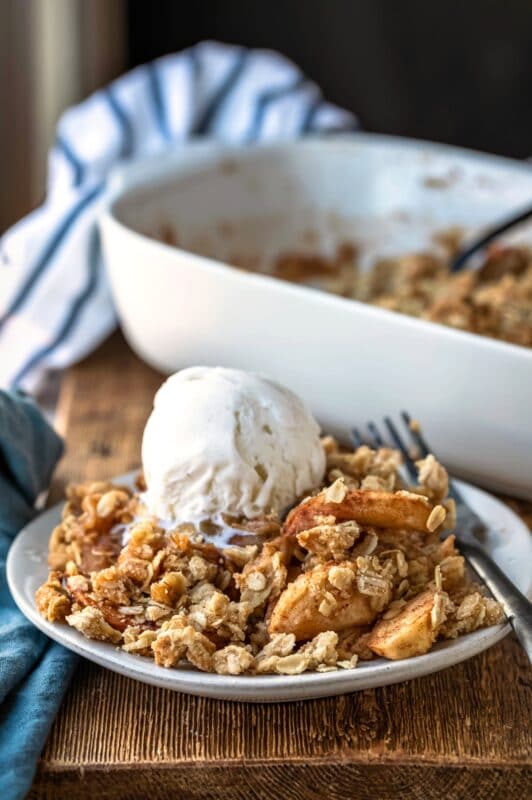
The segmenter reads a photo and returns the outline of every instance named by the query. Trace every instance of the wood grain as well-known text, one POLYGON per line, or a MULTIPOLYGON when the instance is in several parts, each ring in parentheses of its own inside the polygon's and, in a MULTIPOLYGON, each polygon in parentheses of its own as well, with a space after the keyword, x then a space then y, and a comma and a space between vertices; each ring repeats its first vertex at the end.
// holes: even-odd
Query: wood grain
MULTIPOLYGON (((403 684, 323 700, 267 705, 233 703, 192 697, 137 683, 82 660, 45 747, 30 798, 193 798, 359 798, 381 800, 406 796, 421 800, 436 798, 524 798, 532 796, 529 723, 531 710, 530 673, 526 658, 512 636, 483 654, 443 672, 403 684)), ((96 354, 68 373, 63 386, 60 409, 66 423, 68 448, 53 489, 57 499, 66 480, 109 477, 139 465, 140 435, 161 376, 134 357, 117 335, 96 354)))

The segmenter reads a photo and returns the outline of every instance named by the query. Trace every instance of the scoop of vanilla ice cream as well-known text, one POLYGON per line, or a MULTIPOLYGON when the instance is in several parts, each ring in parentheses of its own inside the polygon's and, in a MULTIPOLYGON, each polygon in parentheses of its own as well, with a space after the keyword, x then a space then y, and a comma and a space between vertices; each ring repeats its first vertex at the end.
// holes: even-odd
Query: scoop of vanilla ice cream
POLYGON ((150 512, 160 517, 178 522, 193 522, 221 512, 253 518, 270 511, 283 511, 305 492, 318 486, 323 479, 325 468, 325 455, 319 439, 319 426, 300 399, 286 388, 258 375, 239 370, 223 368, 194 367, 180 371, 169 378, 156 393, 153 410, 145 428, 142 445, 142 460, 147 487, 146 504, 150 512))

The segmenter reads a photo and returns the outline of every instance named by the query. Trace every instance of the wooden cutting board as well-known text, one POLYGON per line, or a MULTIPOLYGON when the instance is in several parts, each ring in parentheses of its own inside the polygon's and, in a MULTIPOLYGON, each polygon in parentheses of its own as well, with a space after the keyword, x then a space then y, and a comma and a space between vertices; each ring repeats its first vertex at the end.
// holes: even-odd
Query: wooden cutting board
MULTIPOLYGON (((432 676, 397 685, 329 699, 269 705, 235 703, 191 697, 138 683, 81 660, 45 747, 29 797, 59 800, 76 798, 188 798, 216 798, 222 800, 340 798, 433 800, 522 799, 532 796, 530 667, 517 642, 510 635, 500 644, 473 659, 432 676)), ((89 359, 69 371, 63 380, 57 420, 68 445, 53 487, 51 503, 60 500, 66 481, 108 478, 139 466, 141 433, 162 376, 139 361, 117 333, 89 359)))

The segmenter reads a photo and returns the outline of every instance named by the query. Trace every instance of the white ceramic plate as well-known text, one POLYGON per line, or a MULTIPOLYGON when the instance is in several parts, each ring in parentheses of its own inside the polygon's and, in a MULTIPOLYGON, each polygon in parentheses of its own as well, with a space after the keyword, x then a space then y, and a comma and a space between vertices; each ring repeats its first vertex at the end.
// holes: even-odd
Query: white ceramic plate
MULTIPOLYGON (((511 630, 507 624, 490 627, 448 642, 440 643, 428 655, 394 662, 381 659, 360 664, 356 669, 325 673, 308 673, 296 676, 223 676, 203 673, 191 668, 166 669, 155 665, 151 660, 119 650, 111 644, 89 640, 67 625, 49 623, 42 618, 35 607, 34 592, 47 576, 47 551, 50 532, 60 519, 61 503, 42 514, 18 535, 8 555, 7 574, 10 590, 21 611, 43 632, 69 649, 111 670, 146 683, 190 694, 232 700, 260 702, 289 701, 336 695, 399 682, 429 674, 458 663, 486 649, 503 638, 511 630)), ((532 557, 532 541, 527 527, 508 507, 490 495, 465 483, 457 482, 466 499, 493 529, 486 546, 502 568, 523 592, 531 594, 532 579, 528 568, 532 557)), ((132 483, 134 472, 117 481, 132 483)))

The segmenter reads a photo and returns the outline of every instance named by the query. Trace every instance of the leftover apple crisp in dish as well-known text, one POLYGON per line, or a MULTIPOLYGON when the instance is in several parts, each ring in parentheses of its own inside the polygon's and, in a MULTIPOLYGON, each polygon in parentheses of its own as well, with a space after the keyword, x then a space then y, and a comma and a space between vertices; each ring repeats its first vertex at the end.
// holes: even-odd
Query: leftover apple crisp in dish
MULTIPOLYGON (((35 592, 38 610, 47 620, 72 626, 88 638, 110 642, 128 652, 155 659, 156 664, 172 668, 187 662, 200 670, 227 675, 296 674, 314 670, 319 672, 356 668, 357 661, 376 658, 399 659, 426 654, 437 640, 448 639, 503 621, 502 610, 470 576, 451 532, 455 523, 454 502, 448 496, 448 474, 432 455, 418 462, 418 485, 406 486, 400 475, 401 456, 397 450, 362 446, 353 451, 342 449, 332 437, 316 439, 321 451, 309 449, 317 469, 323 459, 320 482, 299 495, 289 511, 265 508, 251 518, 235 514, 235 507, 193 522, 161 517, 152 513, 147 459, 137 489, 101 482, 69 486, 61 522, 50 535, 48 580, 35 592)), ((250 386, 240 387, 237 370, 218 370, 215 383, 201 387, 214 370, 196 368, 193 383, 176 382, 178 398, 190 391, 203 393, 212 408, 212 387, 221 385, 226 409, 233 416, 232 396, 245 418, 250 408, 250 386)), ((252 471, 258 482, 255 500, 268 482, 267 469, 276 470, 261 443, 263 464, 252 471)), ((261 413, 270 414, 270 423, 260 425, 260 436, 274 438, 278 407, 262 402, 261 413)), ((294 415, 308 414, 287 391, 270 383, 268 388, 285 392, 294 415)), ((170 406, 167 392, 152 414, 166 413, 170 406)), ((259 452, 256 440, 245 458, 254 463, 252 451, 259 452)), ((237 418, 232 435, 240 435, 243 423, 237 418)), ((181 485, 179 497, 193 497, 181 485)), ((219 487, 210 468, 210 483, 219 487)), ((195 370, 184 370, 169 382, 195 370)), ((171 490, 176 494, 175 470, 171 490)))
POLYGON ((532 253, 529 248, 494 244, 487 251, 479 269, 468 269, 452 274, 449 269, 450 260, 457 251, 462 234, 460 230, 451 229, 435 236, 438 252, 414 253, 395 258, 381 258, 367 271, 359 269, 357 246, 345 241, 330 258, 296 251, 281 254, 266 272, 280 279, 320 289, 387 309, 526 347, 532 347, 532 253))

